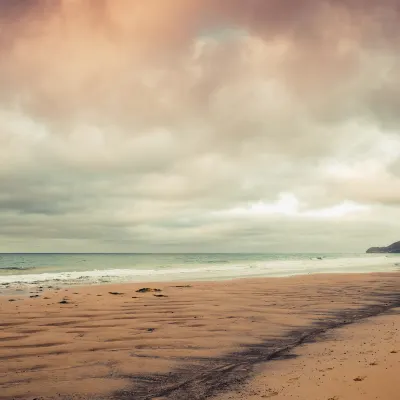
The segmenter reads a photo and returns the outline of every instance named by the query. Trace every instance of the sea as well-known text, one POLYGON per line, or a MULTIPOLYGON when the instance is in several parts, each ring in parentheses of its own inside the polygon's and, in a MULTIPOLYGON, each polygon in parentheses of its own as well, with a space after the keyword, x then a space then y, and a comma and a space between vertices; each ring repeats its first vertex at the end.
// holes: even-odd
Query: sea
POLYGON ((224 253, 218 254, 125 254, 53 254, 9 254, 1 253, 0 258, 0 285, 6 286, 16 284, 22 285, 55 284, 62 286, 131 282, 200 281, 210 281, 260 277, 277 277, 323 273, 355 273, 400 271, 400 255, 374 254, 287 253, 283 254, 228 254, 224 253))

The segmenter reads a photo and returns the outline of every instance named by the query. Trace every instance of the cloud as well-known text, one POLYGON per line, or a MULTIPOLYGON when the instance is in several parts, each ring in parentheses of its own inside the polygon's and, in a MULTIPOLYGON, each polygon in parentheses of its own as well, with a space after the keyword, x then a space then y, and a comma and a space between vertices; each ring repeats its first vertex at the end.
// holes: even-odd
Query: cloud
POLYGON ((389 242, 397 239, 400 216, 400 144, 397 91, 399 84, 399 5, 393 0, 379 2, 355 0, 325 1, 229 0, 113 1, 37 0, 8 2, 0 0, 0 231, 2 251, 110 250, 114 251, 262 251, 311 249, 361 251, 379 238, 389 242), (281 193, 292 193, 292 211, 222 218, 229 210, 279 209, 285 205, 277 202, 281 193))

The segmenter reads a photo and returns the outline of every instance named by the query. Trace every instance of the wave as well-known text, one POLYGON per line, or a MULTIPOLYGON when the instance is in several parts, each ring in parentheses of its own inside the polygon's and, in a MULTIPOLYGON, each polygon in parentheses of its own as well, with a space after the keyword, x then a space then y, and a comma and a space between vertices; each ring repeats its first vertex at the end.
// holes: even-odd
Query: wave
POLYGON ((203 263, 210 264, 226 264, 230 262, 231 261, 225 260, 211 260, 207 261, 203 261, 203 263))
POLYGON ((31 267, 27 266, 27 267, 12 266, 8 267, 9 266, 0 266, 0 271, 19 271, 32 270, 36 268, 37 267, 31 267))
MULTIPOLYGON (((146 282, 177 281, 218 280, 250 277, 271 277, 288 276, 321 273, 347 273, 380 272, 398 270, 398 258, 381 256, 351 258, 292 260, 274 260, 255 262, 245 262, 238 264, 217 264, 203 263, 190 268, 177 266, 169 268, 123 269, 94 270, 65 272, 45 272, 29 274, 14 274, 0 275, 0 284, 20 284, 57 283, 66 285, 89 284, 99 284, 107 282, 146 282)), ((16 269, 22 270, 18 267, 9 267, 16 269)))

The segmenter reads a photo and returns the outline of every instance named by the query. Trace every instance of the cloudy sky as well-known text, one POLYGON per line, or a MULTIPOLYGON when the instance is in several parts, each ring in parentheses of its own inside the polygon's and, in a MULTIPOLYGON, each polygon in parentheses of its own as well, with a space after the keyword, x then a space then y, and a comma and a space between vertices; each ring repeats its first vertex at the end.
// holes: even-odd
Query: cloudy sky
POLYGON ((400 2, 393 0, 0 0, 0 252, 107 251, 123 252, 218 251, 320 251, 359 252, 372 245, 385 245, 400 239, 400 2))

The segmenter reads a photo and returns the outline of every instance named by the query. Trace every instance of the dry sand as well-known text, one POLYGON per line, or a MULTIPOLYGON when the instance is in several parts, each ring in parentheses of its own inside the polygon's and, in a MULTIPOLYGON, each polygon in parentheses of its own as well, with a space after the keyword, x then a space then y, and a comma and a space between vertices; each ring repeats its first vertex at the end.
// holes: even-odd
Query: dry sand
POLYGON ((144 285, 130 284, 36 290, 27 297, 19 293, 0 297, 0 399, 168 399, 183 400, 212 398, 227 399, 295 398, 306 399, 398 399, 399 385, 395 378, 399 375, 399 339, 400 273, 341 275, 317 275, 287 278, 240 280, 211 283, 174 284, 168 283, 145 285, 162 291, 146 293, 135 292, 144 285), (287 358, 288 351, 300 357, 277 361, 268 361, 287 358), (315 339, 317 343, 297 346, 315 339))

